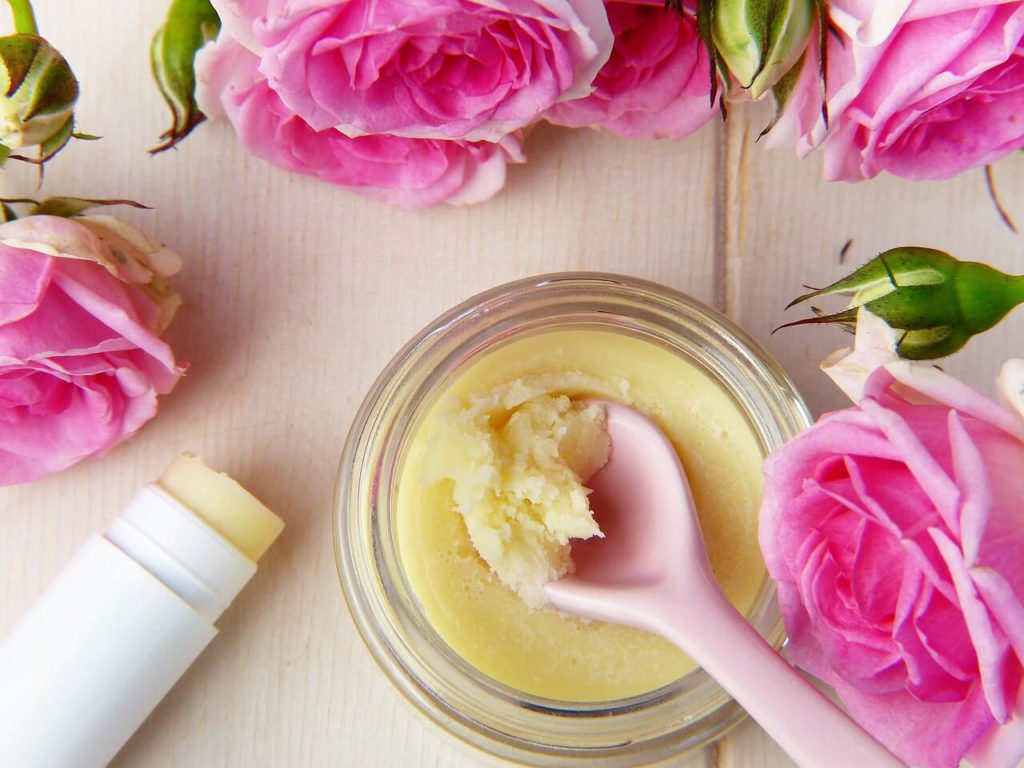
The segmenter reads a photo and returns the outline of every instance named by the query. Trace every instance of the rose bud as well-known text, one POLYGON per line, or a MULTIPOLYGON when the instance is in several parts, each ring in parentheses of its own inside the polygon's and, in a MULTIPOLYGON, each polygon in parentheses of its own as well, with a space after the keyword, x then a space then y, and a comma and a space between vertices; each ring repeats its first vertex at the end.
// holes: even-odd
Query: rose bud
POLYGON ((0 162, 7 159, 12 151, 25 147, 40 146, 40 159, 36 162, 44 162, 66 145, 73 133, 73 110, 79 93, 78 84, 67 61, 46 40, 33 33, 20 33, 0 37, 0 146, 0 162))
POLYGON ((797 65, 809 41, 816 16, 816 0, 710 0, 700 12, 709 15, 710 39, 720 62, 737 83, 755 99, 759 98, 776 84, 797 65))
POLYGON ((169 8, 165 23, 155 34, 151 44, 151 65, 154 78, 172 114, 172 125, 159 137, 164 141, 149 152, 157 153, 173 147, 206 118, 197 105, 195 96, 196 80, 194 61, 196 52, 208 42, 216 38, 221 25, 219 16, 208 0, 175 0, 169 8))
POLYGON ((947 356, 960 349, 971 337, 992 327, 1012 309, 1024 301, 1024 276, 1007 275, 981 263, 960 261, 947 253, 929 248, 901 247, 884 252, 848 276, 826 287, 798 297, 787 308, 812 298, 830 295, 844 295, 852 297, 847 309, 834 314, 824 314, 798 321, 780 327, 786 327, 811 323, 837 323, 853 330, 856 325, 858 308, 862 306, 883 319, 900 334, 896 350, 900 356, 909 359, 929 359, 947 356))

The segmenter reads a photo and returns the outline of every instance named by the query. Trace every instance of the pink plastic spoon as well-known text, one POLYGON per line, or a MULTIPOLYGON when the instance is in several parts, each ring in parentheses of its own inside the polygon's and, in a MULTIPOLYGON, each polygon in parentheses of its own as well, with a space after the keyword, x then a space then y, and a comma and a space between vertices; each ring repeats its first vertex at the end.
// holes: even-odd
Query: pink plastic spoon
POLYGON ((604 536, 573 543, 574 573, 546 586, 546 594, 554 607, 576 615, 643 628, 667 638, 700 664, 768 733, 802 768, 900 768, 904 766, 778 655, 726 599, 711 573, 685 473, 671 444, 654 422, 627 406, 604 402, 612 448, 610 461, 586 483, 594 491, 589 498, 604 536))

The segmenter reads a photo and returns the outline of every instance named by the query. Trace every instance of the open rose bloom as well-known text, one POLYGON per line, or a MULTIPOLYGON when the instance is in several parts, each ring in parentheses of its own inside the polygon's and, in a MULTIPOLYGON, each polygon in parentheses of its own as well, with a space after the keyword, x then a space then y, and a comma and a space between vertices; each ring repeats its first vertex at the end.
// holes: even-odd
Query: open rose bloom
POLYGON ((534 120, 540 111, 559 101, 587 94, 595 74, 608 58, 613 39, 601 0, 510 0, 500 3, 481 0, 434 0, 425 3, 396 0, 213 0, 226 32, 260 57, 260 69, 285 105, 315 130, 335 128, 347 134, 384 133, 412 137, 495 141, 534 120))
POLYGON ((615 40, 610 59, 596 75, 592 94, 584 97, 560 102, 548 109, 544 116, 550 122, 571 127, 598 126, 630 138, 682 138, 694 132, 719 112, 710 101, 710 69, 706 49, 700 40, 692 9, 683 14, 667 10, 661 0, 608 0, 606 7, 615 40))
POLYGON ((361 195, 412 209, 444 202, 452 204, 473 203, 488 199, 504 187, 507 164, 525 161, 518 138, 511 134, 494 143, 410 138, 385 134, 350 137, 333 128, 317 131, 287 108, 259 70, 260 58, 231 38, 223 36, 199 52, 196 61, 202 75, 196 95, 200 107, 209 117, 227 116, 247 150, 275 165, 345 187, 361 195))
POLYGON ((157 412, 157 397, 170 391, 183 373, 169 346, 159 338, 180 302, 166 280, 181 266, 177 256, 129 226, 104 215, 69 219, 52 216, 31 216, 0 225, 0 485, 27 482, 65 468, 85 458, 99 456, 135 432, 157 412))
POLYGON ((895 359, 895 338, 884 322, 861 310, 856 351, 828 361, 828 371, 858 405, 823 416, 815 426, 777 451, 766 463, 766 491, 761 520, 761 542, 769 572, 775 580, 795 662, 832 685, 855 718, 906 763, 923 768, 954 768, 970 749, 976 768, 1013 768, 1024 755, 1024 737, 1019 715, 1024 693, 1024 362, 1011 360, 1000 379, 1006 405, 992 401, 935 368, 895 359))
POLYGON ((602 0, 513 0, 503 3, 463 0, 424 2, 353 0, 213 0, 224 27, 215 42, 197 55, 197 102, 209 116, 227 115, 248 150, 281 167, 317 177, 374 198, 412 208, 443 202, 466 203, 487 199, 504 185, 506 163, 524 161, 516 132, 538 119, 544 110, 561 101, 585 96, 612 49, 612 35, 602 0))
POLYGON ((698 34, 692 7, 682 16, 657 0, 439 0, 432 2, 349 0, 212 0, 223 25, 218 37, 195 56, 197 105, 209 117, 227 116, 247 150, 275 165, 348 188, 361 195, 413 209, 441 203, 462 204, 487 200, 504 186, 507 165, 526 161, 521 146, 523 130, 542 119, 570 127, 599 126, 629 137, 680 138, 693 132, 716 114, 709 101, 710 83, 708 58, 698 34))
POLYGON ((852 180, 871 178, 884 171, 910 179, 943 179, 996 160, 1024 144, 1024 2, 1017 0, 830 0, 830 15, 837 34, 828 34, 827 127, 822 118, 818 69, 819 53, 813 45, 784 115, 769 135, 772 145, 795 145, 800 156, 819 146, 824 154, 824 174, 827 179, 852 180))

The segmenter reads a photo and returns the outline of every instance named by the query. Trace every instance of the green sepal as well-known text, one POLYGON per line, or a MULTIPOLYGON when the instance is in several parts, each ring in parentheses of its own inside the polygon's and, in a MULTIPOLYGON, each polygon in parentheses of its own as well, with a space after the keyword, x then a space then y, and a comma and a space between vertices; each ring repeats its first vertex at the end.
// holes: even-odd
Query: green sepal
POLYGON ((848 327, 855 324, 858 308, 862 306, 886 322, 901 335, 897 351, 901 356, 912 359, 928 359, 946 356, 960 349, 973 336, 993 327, 1012 309, 1024 302, 1024 276, 1007 275, 985 264, 974 262, 963 262, 944 252, 927 248, 906 247, 885 252, 841 280, 798 297, 787 308, 811 299, 832 295, 848 295, 852 301, 839 313, 800 320, 780 327, 818 323, 838 323, 848 327))
POLYGON ((2 94, 5 99, 15 98, 25 107, 20 117, 26 121, 41 116, 69 113, 78 97, 78 85, 65 59, 44 39, 35 34, 18 34, 0 37, 0 56, 5 68, 4 82, 7 90, 2 94))
POLYGON ((116 205, 125 205, 136 208, 149 210, 150 207, 133 200, 125 199, 95 199, 59 196, 47 198, 41 201, 31 198, 0 198, 0 206, 3 206, 4 214, 8 216, 8 220, 18 217, 12 206, 17 205, 30 206, 27 215, 47 215, 71 218, 80 215, 93 208, 116 205))
POLYGON ((905 331, 897 341, 896 351, 898 355, 906 359, 917 360, 935 359, 948 356, 960 350, 972 335, 949 326, 939 326, 934 328, 905 331))
POLYGON ((789 71, 771 88, 774 104, 774 116, 758 136, 758 141, 769 133, 776 125, 788 106, 794 90, 800 79, 806 59, 806 52, 789 71))
MULTIPOLYGON (((814 0, 817 20, 819 60, 819 87, 821 99, 821 114, 825 129, 829 127, 829 115, 827 97, 828 55, 827 36, 831 26, 831 22, 829 10, 829 0, 814 0)), ((837 36, 839 40, 843 38, 837 36)))
POLYGON ((809 299, 825 296, 845 294, 860 297, 857 306, 902 287, 918 285, 932 285, 941 284, 949 273, 959 262, 948 254, 931 248, 901 248, 888 251, 871 260, 849 275, 827 286, 799 296, 787 305, 786 310, 809 299))
POLYGON ((77 216, 92 208, 116 205, 125 205, 140 209, 150 209, 150 207, 133 200, 125 199, 92 199, 72 197, 51 197, 37 203, 31 211, 31 215, 49 215, 70 218, 77 216))
POLYGON ((815 317, 805 318, 787 323, 781 325, 772 330, 773 335, 776 331, 786 328, 805 325, 820 324, 838 324, 851 331, 855 328, 857 313, 857 309, 853 308, 849 308, 833 314, 826 314, 816 307, 811 310, 815 312, 815 317))
POLYGON ((769 46, 769 17, 776 15, 778 0, 756 0, 748 3, 743 0, 715 0, 709 30, 715 48, 724 59, 729 70, 741 89, 747 90, 751 86, 765 65, 765 55, 769 46))
POLYGON ((169 9, 165 23, 154 35, 150 51, 152 73, 172 116, 171 126, 160 135, 162 142, 149 151, 155 154, 175 146, 205 119, 195 100, 196 79, 194 65, 195 53, 208 42, 216 38, 220 28, 220 19, 209 0, 174 0, 169 9))
MULTIPOLYGON (((697 0, 696 11, 696 18, 698 35, 704 46, 708 56, 709 64, 709 103, 713 107, 718 96, 720 82, 724 65, 717 51, 713 37, 712 28, 716 4, 716 0, 697 0)), ((719 104, 724 104, 724 100, 719 104)))
POLYGON ((40 149, 39 157, 37 161, 41 164, 52 158, 58 152, 65 147, 71 139, 73 134, 74 119, 72 115, 60 129, 39 145, 40 149))
POLYGON ((704 6, 702 39, 717 56, 719 81, 727 91, 733 83, 757 100, 786 76, 803 56, 810 40, 817 13, 816 0, 710 0, 704 6))
POLYGON ((5 148, 0 164, 7 159, 15 159, 41 165, 51 158, 65 146, 73 135, 73 111, 79 95, 78 83, 67 60, 43 38, 35 34, 19 33, 0 37, 0 113, 2 117, 3 134, 0 139, 5 148), (38 157, 28 157, 20 151, 30 147, 38 147, 38 157))

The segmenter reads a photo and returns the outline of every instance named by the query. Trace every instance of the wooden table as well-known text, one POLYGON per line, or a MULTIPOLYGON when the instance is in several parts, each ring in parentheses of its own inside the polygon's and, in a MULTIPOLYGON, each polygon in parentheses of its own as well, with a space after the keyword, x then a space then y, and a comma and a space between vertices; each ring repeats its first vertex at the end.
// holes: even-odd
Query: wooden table
MULTIPOLYGON (((33 485, 0 490, 0 634, 14 623, 88 535, 101 530, 137 487, 155 477, 175 454, 189 449, 236 477, 286 519, 286 532, 263 561, 258 575, 220 622, 221 634, 116 759, 116 766, 492 766, 503 764, 456 743, 409 707, 375 666, 347 616, 331 549, 331 504, 336 466, 350 420, 374 377, 403 342, 439 313, 473 293, 508 280, 539 273, 583 269, 630 273, 680 289, 721 308, 767 346, 794 376, 815 412, 843 406, 843 398, 816 368, 821 358, 848 338, 834 329, 798 329, 769 335, 802 283, 825 284, 882 249, 900 244, 930 245, 1017 272, 1024 272, 1024 242, 1000 223, 979 170, 943 184, 913 184, 889 178, 856 186, 821 183, 817 157, 799 163, 786 151, 770 151, 753 143, 765 114, 737 109, 727 129, 718 120, 684 142, 627 141, 597 132, 538 128, 528 139, 529 164, 511 169, 507 188, 488 204, 408 213, 271 167, 245 153, 227 124, 204 125, 178 151, 146 156, 167 119, 148 72, 148 40, 161 21, 167 0, 37 3, 41 30, 66 54, 82 83, 79 129, 104 136, 102 142, 77 142, 47 168, 43 194, 134 198, 155 210, 117 212, 182 253, 186 265, 177 284, 186 302, 168 334, 175 351, 192 363, 187 378, 164 400, 160 416, 112 454, 33 485), (852 237, 847 266, 839 263, 839 250, 852 237)), ((987 391, 1005 356, 1024 356, 1024 311, 942 365, 987 391)), ((687 768, 780 768, 793 764, 749 722, 720 744, 674 763, 687 768)), ((1024 222, 1024 158, 1010 158, 995 170, 1005 205, 1024 222)), ((35 176, 24 167, 0 173, 3 197, 35 194, 35 176)))

